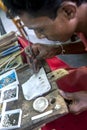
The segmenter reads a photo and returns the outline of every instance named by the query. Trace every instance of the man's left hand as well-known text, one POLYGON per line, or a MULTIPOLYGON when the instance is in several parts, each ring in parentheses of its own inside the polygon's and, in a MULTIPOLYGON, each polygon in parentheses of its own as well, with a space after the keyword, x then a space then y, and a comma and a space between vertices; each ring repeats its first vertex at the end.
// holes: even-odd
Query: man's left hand
POLYGON ((86 110, 87 110, 87 91, 82 91, 71 93, 65 92, 61 90, 59 90, 60 95, 65 99, 68 101, 72 101, 70 102, 72 103, 68 104, 69 110, 71 113, 78 114, 86 110))

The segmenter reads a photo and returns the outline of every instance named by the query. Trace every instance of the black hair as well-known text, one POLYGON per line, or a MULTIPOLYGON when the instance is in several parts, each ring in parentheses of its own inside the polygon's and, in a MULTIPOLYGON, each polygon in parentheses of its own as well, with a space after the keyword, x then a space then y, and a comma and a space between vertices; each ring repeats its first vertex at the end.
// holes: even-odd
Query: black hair
POLYGON ((62 2, 66 1, 70 1, 74 2, 79 6, 81 3, 86 2, 87 2, 87 0, 2 0, 6 7, 14 13, 18 15, 21 11, 24 11, 31 14, 31 15, 35 17, 37 16, 41 16, 46 15, 44 16, 54 17, 54 18, 56 17, 56 13, 58 9, 61 5, 62 2))

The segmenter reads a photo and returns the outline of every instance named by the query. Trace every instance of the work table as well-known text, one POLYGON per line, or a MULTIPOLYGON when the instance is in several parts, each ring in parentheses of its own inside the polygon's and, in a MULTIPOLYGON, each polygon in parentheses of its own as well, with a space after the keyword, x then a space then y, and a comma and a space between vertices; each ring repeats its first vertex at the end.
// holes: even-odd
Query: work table
MULTIPOLYGON (((53 97, 54 99, 55 97, 56 101, 52 102, 45 111, 46 112, 50 110, 54 110, 53 111, 52 113, 48 115, 35 120, 31 120, 31 118, 42 113, 36 112, 33 108, 33 103, 35 99, 31 101, 24 100, 26 99, 24 98, 21 85, 29 79, 32 75, 33 74, 31 69, 30 69, 28 65, 25 65, 22 67, 18 70, 17 69, 17 73, 20 85, 19 83, 19 96, 18 100, 8 103, 7 102, 7 106, 6 110, 21 109, 22 109, 22 116, 21 127, 15 130, 32 130, 36 128, 41 127, 42 125, 54 120, 68 113, 67 105, 66 104, 63 98, 59 95, 58 90, 56 83, 56 82, 49 80, 50 83, 52 88, 49 92, 43 95, 43 96, 47 98, 49 102, 53 97), (61 105, 61 108, 59 110, 55 109, 54 108, 54 107, 57 103, 61 105)), ((47 64, 44 67, 45 70, 47 74, 50 73, 50 70, 47 64)))

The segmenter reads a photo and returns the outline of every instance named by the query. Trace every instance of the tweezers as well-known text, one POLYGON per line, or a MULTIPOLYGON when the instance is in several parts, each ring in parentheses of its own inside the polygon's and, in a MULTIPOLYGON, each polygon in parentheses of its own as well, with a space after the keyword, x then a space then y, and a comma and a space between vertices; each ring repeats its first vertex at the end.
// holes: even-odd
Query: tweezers
POLYGON ((33 72, 36 73, 37 71, 36 66, 34 62, 34 60, 35 56, 33 52, 32 47, 33 46, 29 45, 30 54, 32 57, 31 59, 30 57, 30 62, 32 65, 33 72))

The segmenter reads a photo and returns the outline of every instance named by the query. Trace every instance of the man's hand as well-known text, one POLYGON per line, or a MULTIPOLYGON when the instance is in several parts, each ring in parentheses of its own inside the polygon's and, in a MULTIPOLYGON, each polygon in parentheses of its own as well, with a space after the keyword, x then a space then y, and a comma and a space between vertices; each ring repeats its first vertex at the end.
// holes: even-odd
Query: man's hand
POLYGON ((68 100, 73 102, 70 103, 72 104, 68 104, 69 110, 71 113, 78 114, 86 110, 87 110, 87 91, 83 91, 71 93, 65 92, 61 90, 59 90, 59 94, 60 92, 61 96, 65 97, 63 98, 67 100, 68 102, 68 100))
MULTIPOLYGON (((36 58, 40 60, 41 59, 51 58, 52 57, 56 55, 61 53, 61 47, 59 45, 53 46, 55 45, 51 45, 37 44, 33 44, 32 47, 33 54, 34 54, 36 58)), ((29 49, 31 48, 27 47, 27 51, 29 52, 30 50, 29 49)))
POLYGON ((34 65, 35 64, 37 71, 40 69, 38 69, 41 65, 40 64, 40 60, 48 58, 51 58, 56 55, 61 53, 61 47, 59 46, 52 46, 40 44, 35 44, 31 45, 31 50, 29 46, 26 48, 25 49, 25 54, 26 52, 28 62, 31 67, 32 67, 32 63, 31 63, 32 61, 34 65), (32 53, 31 51, 32 48, 32 53))

